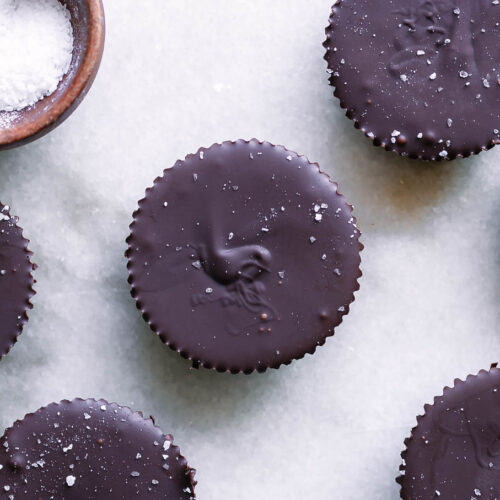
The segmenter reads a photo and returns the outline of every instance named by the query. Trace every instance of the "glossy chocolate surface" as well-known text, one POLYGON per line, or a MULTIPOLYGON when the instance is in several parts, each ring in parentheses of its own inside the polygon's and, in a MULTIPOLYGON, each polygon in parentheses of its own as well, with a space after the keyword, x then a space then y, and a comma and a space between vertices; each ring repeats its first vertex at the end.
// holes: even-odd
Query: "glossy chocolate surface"
POLYGON ((172 436, 165 436, 152 422, 127 408, 103 401, 77 399, 49 405, 15 423, 0 440, 0 498, 20 500, 57 499, 71 500, 104 499, 114 500, 145 499, 190 500, 194 499, 193 473, 179 452, 179 448, 172 444, 172 436))
POLYGON ((127 254, 132 293, 146 320, 163 341, 198 365, 223 371, 240 372, 262 371, 302 357, 324 343, 347 312, 358 284, 361 246, 351 208, 337 191, 337 185, 305 158, 283 148, 254 140, 220 143, 179 161, 148 189, 134 216, 127 254))
POLYGON ((326 58, 336 96, 356 125, 377 144, 405 156, 430 160, 451 159, 479 152, 500 142, 500 4, 495 0, 342 0, 334 6, 325 44, 327 51, 326 58))
POLYGON ((33 266, 30 260, 31 252, 27 251, 28 241, 23 238, 22 229, 17 226, 17 218, 10 215, 9 207, 0 204, 0 358, 7 353, 14 344, 22 331, 24 325, 28 319, 27 312, 31 307, 30 299, 34 293, 32 289, 33 281, 32 274, 33 266))
POLYGON ((402 466, 403 474, 398 480, 402 486, 401 497, 405 500, 434 500, 438 498, 448 500, 492 500, 500 498, 500 369, 492 368, 490 372, 482 371, 476 376, 469 376, 465 382, 457 380, 453 389, 446 388, 443 396, 435 398, 433 406, 427 405, 425 415, 418 418, 418 426, 412 431, 412 437, 406 441, 407 449, 402 455, 406 464, 402 466))

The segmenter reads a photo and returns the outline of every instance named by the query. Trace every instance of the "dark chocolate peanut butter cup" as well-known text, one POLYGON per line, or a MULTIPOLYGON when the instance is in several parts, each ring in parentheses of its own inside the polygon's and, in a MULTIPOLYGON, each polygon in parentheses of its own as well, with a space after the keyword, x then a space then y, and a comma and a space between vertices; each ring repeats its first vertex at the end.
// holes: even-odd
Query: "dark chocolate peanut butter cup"
POLYGON ((198 366, 234 373, 260 371, 275 368, 311 353, 329 337, 348 311, 358 285, 361 243, 352 210, 329 177, 304 157, 279 146, 253 139, 213 145, 179 161, 154 182, 134 214, 126 253, 132 294, 145 320, 165 343, 198 366))
POLYGON ((28 319, 27 313, 32 307, 30 300, 35 293, 32 287, 34 283, 32 272, 34 267, 30 259, 32 254, 28 249, 28 240, 24 238, 22 230, 17 224, 17 218, 9 214, 9 207, 0 203, 0 360, 12 348, 28 319))
POLYGON ((452 159, 469 156, 492 147, 500 142, 500 3, 495 0, 340 0, 333 6, 325 44, 330 82, 347 115, 375 144, 406 157, 428 160, 452 159))
POLYGON ((51 499, 78 500, 119 500, 136 498, 145 499, 194 500, 194 470, 190 469, 170 435, 164 435, 151 418, 146 420, 141 413, 134 412, 128 408, 104 401, 76 399, 52 404, 28 415, 8 429, 0 440, 0 498, 20 500, 51 499))
POLYGON ((482 371, 477 375, 467 377, 465 381, 456 380, 453 388, 446 387, 441 396, 435 398, 433 405, 426 405, 424 415, 417 417, 418 425, 412 430, 411 437, 405 441, 406 449, 402 454, 403 462, 401 469, 402 474, 397 480, 401 487, 401 498, 405 500, 434 500, 438 498, 446 500, 492 500, 500 498, 500 370, 495 366, 489 371, 482 371))

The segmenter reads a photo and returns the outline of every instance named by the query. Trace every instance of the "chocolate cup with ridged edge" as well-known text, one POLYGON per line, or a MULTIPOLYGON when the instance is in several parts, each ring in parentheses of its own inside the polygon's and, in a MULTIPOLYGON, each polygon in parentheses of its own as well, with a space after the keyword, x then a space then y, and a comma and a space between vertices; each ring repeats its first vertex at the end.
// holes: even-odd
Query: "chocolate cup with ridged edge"
POLYGON ((178 447, 173 445, 172 435, 166 435, 156 426, 152 417, 146 420, 140 412, 134 412, 129 408, 102 400, 76 398, 72 401, 64 400, 59 403, 53 403, 25 416, 23 420, 16 421, 0 439, 0 483, 6 496, 11 495, 18 500, 32 500, 42 495, 68 500, 85 498, 91 500, 106 498, 111 500, 127 498, 183 500, 194 500, 195 471, 188 466, 178 447))
POLYGON ((329 25, 326 29, 325 56, 334 92, 347 116, 376 145, 406 157, 431 161, 466 157, 491 148, 500 142, 500 53, 497 46, 500 33, 500 7, 490 0, 446 2, 431 2, 407 0, 394 1, 339 0, 333 6, 329 25))
POLYGON ((453 387, 445 387, 442 396, 435 397, 433 404, 425 405, 423 415, 417 417, 417 426, 412 429, 410 437, 405 440, 406 449, 401 454, 404 463, 400 466, 401 475, 396 479, 401 487, 401 499, 406 500, 464 499, 477 498, 493 499, 500 497, 500 370, 494 364, 490 371, 482 370, 476 375, 469 375, 465 381, 456 378, 453 387))
POLYGON ((23 230, 17 225, 18 218, 10 215, 9 207, 0 203, 0 359, 7 354, 16 342, 23 329, 25 324, 28 320, 28 311, 33 307, 30 300, 35 293, 33 286, 35 282, 31 272, 37 267, 31 261, 32 252, 28 248, 29 241, 23 235, 23 230))
POLYGON ((283 147, 254 139, 216 144, 188 156, 158 177, 133 215, 126 254, 132 295, 145 320, 162 341, 197 367, 201 366, 221 372, 246 373, 280 367, 315 351, 331 335, 347 313, 359 287, 361 242, 351 207, 328 176, 306 158, 283 147))

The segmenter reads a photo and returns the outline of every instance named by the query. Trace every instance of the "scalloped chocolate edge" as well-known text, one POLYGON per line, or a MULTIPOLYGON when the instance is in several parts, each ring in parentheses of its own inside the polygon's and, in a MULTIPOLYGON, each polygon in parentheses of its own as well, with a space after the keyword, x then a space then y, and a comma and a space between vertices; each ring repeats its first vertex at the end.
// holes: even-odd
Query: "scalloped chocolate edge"
POLYGON ((454 390, 459 386, 464 385, 469 381, 475 379, 481 375, 489 376, 494 371, 500 372, 500 368, 497 368, 497 363, 493 363, 489 370, 482 369, 475 375, 470 374, 463 380, 459 378, 455 378, 452 386, 445 386, 441 395, 435 396, 432 403, 428 403, 424 405, 424 413, 416 417, 417 424, 411 429, 409 437, 405 438, 404 442, 405 448, 400 454, 402 461, 399 467, 400 475, 396 477, 395 481, 401 486, 400 491, 400 497, 404 500, 403 493, 403 482, 405 477, 406 465, 406 459, 408 452, 408 448, 412 441, 414 440, 416 431, 418 428, 420 423, 428 414, 431 409, 449 392, 454 390))
POLYGON ((29 321, 28 311, 34 308, 31 300, 36 293, 34 286, 36 282, 32 273, 38 267, 36 263, 32 262, 31 258, 33 254, 28 247, 31 241, 24 237, 23 230, 18 223, 19 217, 10 215, 10 205, 3 205, 0 201, 0 207, 7 207, 7 214, 11 220, 14 220, 15 225, 21 232, 21 238, 24 245, 24 252, 25 252, 32 271, 28 273, 29 282, 27 292, 24 303, 25 307, 20 319, 17 330, 10 344, 8 344, 4 351, 0 351, 0 360, 9 353, 16 343, 23 331, 25 324, 29 321))
POLYGON ((186 476, 188 476, 190 481, 192 491, 195 496, 195 489, 197 482, 195 479, 196 469, 189 467, 187 460, 181 453, 179 447, 174 444, 174 440, 172 434, 165 434, 161 428, 156 425, 154 417, 146 418, 141 411, 133 411, 130 407, 111 402, 111 403, 104 399, 84 398, 77 397, 72 400, 64 399, 59 402, 54 402, 42 407, 35 411, 28 413, 21 419, 16 420, 10 427, 6 428, 2 436, 0 436, 0 441, 2 441, 15 426, 21 424, 26 420, 31 418, 43 412, 51 407, 58 407, 67 406, 77 401, 82 402, 87 402, 102 403, 108 406, 115 406, 126 411, 132 416, 138 416, 145 421, 149 423, 154 427, 161 432, 166 441, 170 441, 172 448, 178 456, 180 461, 186 469, 186 476))
POLYGON ((214 143, 208 148, 200 147, 197 152, 186 156, 184 160, 177 160, 172 167, 165 169, 162 175, 155 179, 152 186, 145 189, 145 196, 138 203, 138 207, 133 213, 133 220, 129 227, 131 232, 125 241, 128 246, 125 255, 127 259, 128 281, 131 287, 131 295, 136 302, 136 306, 145 321, 153 332, 172 350, 179 353, 181 357, 190 361, 192 369, 206 368, 221 373, 242 374, 249 375, 255 372, 263 373, 270 369, 278 369, 282 366, 288 366, 294 361, 302 359, 308 354, 313 355, 319 347, 324 345, 327 339, 334 336, 336 330, 342 323, 344 318, 349 312, 351 307, 355 300, 355 294, 360 288, 359 280, 362 276, 361 265, 361 256, 364 246, 360 241, 362 234, 357 225, 357 221, 353 213, 353 206, 348 203, 343 195, 339 192, 337 183, 333 181, 327 173, 322 171, 318 163, 312 163, 305 155, 301 155, 281 145, 275 145, 267 141, 263 141, 253 138, 249 140, 240 139, 233 141, 225 141, 221 143, 214 143), (235 145, 239 143, 249 144, 254 141, 261 145, 266 144, 294 155, 299 159, 303 159, 310 165, 316 168, 318 173, 327 177, 334 188, 336 193, 350 210, 354 226, 358 232, 356 240, 359 250, 358 274, 356 275, 350 300, 339 322, 333 326, 331 332, 322 339, 310 350, 285 362, 268 366, 257 367, 250 370, 232 369, 222 366, 216 366, 194 358, 191 354, 174 343, 162 338, 158 329, 153 323, 143 305, 134 286, 134 277, 131 271, 131 262, 129 258, 132 252, 131 243, 133 236, 133 230, 138 216, 149 192, 168 175, 169 170, 180 167, 187 159, 199 156, 200 152, 205 152, 214 147, 219 147, 223 145, 235 145))
POLYGON ((349 108, 347 104, 339 95, 336 83, 339 78, 333 75, 328 59, 328 54, 331 49, 330 44, 334 31, 333 21, 336 14, 336 7, 341 5, 344 0, 336 0, 331 9, 331 14, 329 18, 329 24, 325 29, 326 40, 322 43, 326 51, 323 58, 327 63, 327 72, 329 75, 329 83, 334 89, 333 95, 337 98, 341 109, 346 109, 345 116, 351 120, 355 128, 362 131, 365 136, 372 141, 373 146, 380 147, 401 157, 413 160, 418 160, 428 162, 452 161, 456 159, 465 158, 472 156, 491 149, 498 144, 500 144, 500 140, 492 138, 489 144, 477 147, 474 151, 463 151, 443 158, 439 156, 434 156, 430 158, 425 158, 421 155, 415 156, 398 151, 392 144, 384 142, 373 134, 373 132, 361 127, 359 120, 355 115, 355 109, 349 108))

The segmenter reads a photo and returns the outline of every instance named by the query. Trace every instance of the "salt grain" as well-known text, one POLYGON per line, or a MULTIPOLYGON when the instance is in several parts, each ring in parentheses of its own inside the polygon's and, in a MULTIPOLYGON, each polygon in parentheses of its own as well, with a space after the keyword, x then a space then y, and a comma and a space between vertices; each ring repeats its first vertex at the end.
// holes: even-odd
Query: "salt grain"
POLYGON ((76 481, 76 477, 72 475, 70 475, 66 477, 66 482, 67 486, 71 487, 74 486, 74 485, 76 481))

